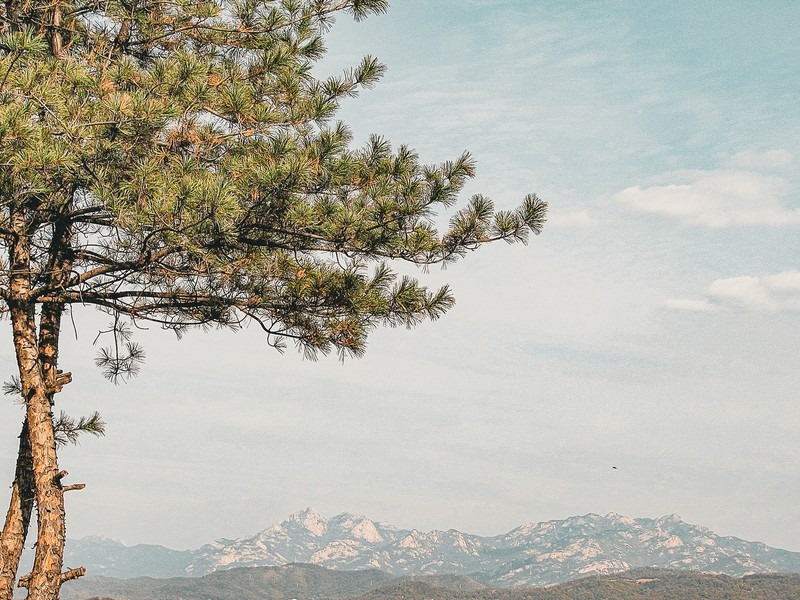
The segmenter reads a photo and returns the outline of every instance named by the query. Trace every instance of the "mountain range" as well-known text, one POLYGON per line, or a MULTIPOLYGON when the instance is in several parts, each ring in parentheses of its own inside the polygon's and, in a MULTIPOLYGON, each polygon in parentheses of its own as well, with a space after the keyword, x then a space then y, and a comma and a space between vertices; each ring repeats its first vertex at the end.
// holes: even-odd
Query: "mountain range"
POLYGON ((294 563, 307 563, 341 571, 378 570, 393 576, 439 575, 466 575, 492 587, 527 587, 551 585, 590 575, 607 575, 643 567, 689 570, 739 577, 757 573, 800 572, 800 553, 773 548, 760 543, 720 536, 703 527, 686 523, 675 514, 656 518, 631 518, 612 513, 604 516, 590 514, 559 520, 526 524, 498 536, 479 536, 453 530, 428 532, 400 529, 390 524, 347 513, 327 518, 308 508, 252 536, 232 540, 222 539, 193 550, 179 551, 152 545, 125 546, 112 540, 93 537, 68 541, 65 563, 70 566, 85 565, 90 574, 122 578, 147 576, 157 578, 199 576, 232 568, 278 566, 294 563))

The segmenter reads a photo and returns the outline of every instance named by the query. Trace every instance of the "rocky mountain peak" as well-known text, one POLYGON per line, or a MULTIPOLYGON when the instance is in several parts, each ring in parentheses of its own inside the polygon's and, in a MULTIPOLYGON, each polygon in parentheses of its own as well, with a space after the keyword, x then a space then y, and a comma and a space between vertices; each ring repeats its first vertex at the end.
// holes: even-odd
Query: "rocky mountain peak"
POLYGON ((313 535, 321 538, 327 531, 327 520, 309 506, 305 510, 294 513, 287 518, 282 525, 287 526, 298 525, 313 535))
MULTIPOLYGON (((152 553, 154 565, 152 571, 163 577, 166 569, 177 568, 173 576, 199 575, 235 567, 278 566, 290 563, 308 563, 341 570, 379 569, 393 575, 473 575, 487 585, 513 587, 550 585, 587 575, 615 573, 638 567, 685 569, 736 576, 770 572, 800 572, 800 554, 734 538, 721 537, 704 528, 684 522, 676 515, 636 519, 613 513, 602 516, 593 513, 564 519, 522 525, 507 533, 485 538, 456 530, 438 531, 402 530, 385 523, 377 523, 364 516, 344 513, 328 519, 308 507, 254 536, 231 540, 218 540, 197 550, 177 553, 158 546, 130 548, 104 540, 84 540, 68 543, 67 560, 94 568, 94 573, 113 576, 119 565, 136 565, 137 575, 151 575, 143 566, 152 553)), ((133 576, 130 567, 123 576, 133 576)))
POLYGON ((329 535, 337 537, 350 537, 372 543, 379 543, 385 540, 379 532, 376 523, 362 515, 357 515, 349 513, 342 513, 330 519, 328 523, 329 531, 329 535))
POLYGON ((673 513, 673 514, 664 515, 660 517, 655 520, 655 524, 659 527, 673 527, 677 525, 685 524, 681 517, 678 515, 673 513))

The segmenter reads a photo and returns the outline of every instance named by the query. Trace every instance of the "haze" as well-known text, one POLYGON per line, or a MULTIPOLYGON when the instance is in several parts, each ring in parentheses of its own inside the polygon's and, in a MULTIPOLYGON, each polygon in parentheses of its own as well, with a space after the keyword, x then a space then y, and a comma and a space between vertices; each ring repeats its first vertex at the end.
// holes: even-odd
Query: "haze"
MULTIPOLYGON (((416 148, 425 162, 448 161, 468 148, 478 160, 478 175, 463 198, 480 191, 508 209, 532 191, 551 202, 551 216, 544 232, 527 246, 487 247, 445 271, 416 272, 432 285, 451 282, 458 304, 443 320, 411 330, 377 330, 364 360, 339 363, 333 357, 312 364, 291 350, 281 356, 267 346, 258 331, 190 333, 181 341, 162 331, 140 332, 148 357, 140 378, 115 389, 93 366, 93 340, 106 317, 76 311, 78 338, 64 345, 61 363, 76 376, 57 406, 76 416, 98 409, 108 422, 107 437, 64 450, 60 464, 88 488, 67 497, 68 537, 93 535, 184 548, 255 532, 308 505, 328 515, 349 511, 408 527, 498 534, 525 522, 612 511, 637 518, 673 513, 719 532, 800 552, 800 435, 800 381, 797 357, 800 350, 800 124, 799 4, 792 2, 530 2, 526 0, 396 0, 388 14, 356 24, 342 17, 331 32, 325 69, 337 72, 369 52, 390 67, 378 87, 347 103, 339 117, 352 125, 358 145, 373 132, 416 148)), ((21 411, 9 398, 1 406, 0 481, 11 483, 21 411)), ((0 366, 10 376, 16 369, 6 323, 0 366)))

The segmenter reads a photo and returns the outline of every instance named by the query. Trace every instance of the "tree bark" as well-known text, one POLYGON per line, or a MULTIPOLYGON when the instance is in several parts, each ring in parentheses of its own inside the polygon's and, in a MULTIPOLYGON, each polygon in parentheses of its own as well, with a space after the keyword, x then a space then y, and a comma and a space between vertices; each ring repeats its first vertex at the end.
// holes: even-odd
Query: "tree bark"
POLYGON ((27 535, 36 493, 27 419, 23 423, 19 446, 15 477, 12 487, 12 495, 3 530, 0 536, 0 600, 12 600, 17 571, 27 535))
POLYGON ((61 482, 63 475, 58 466, 54 429, 51 407, 35 337, 35 324, 32 306, 26 310, 13 304, 10 311, 17 357, 23 394, 26 400, 27 416, 36 492, 38 535, 34 565, 31 575, 27 582, 29 589, 28 600, 57 600, 61 582, 61 574, 65 536, 65 515, 61 482))
POLYGON ((61 58, 63 45, 61 29, 61 22, 62 8, 57 0, 51 10, 52 10, 50 30, 50 40, 51 52, 55 58, 61 58))
POLYGON ((14 235, 10 250, 10 268, 9 296, 7 303, 9 310, 22 393, 26 403, 26 411, 36 493, 38 535, 34 565, 31 575, 20 579, 20 585, 28 587, 28 600, 58 600, 60 587, 68 574, 62 574, 63 555, 65 538, 65 515, 61 480, 65 475, 58 467, 54 427, 51 409, 51 402, 54 391, 48 384, 44 366, 37 339, 35 312, 35 300, 31 295, 30 239, 24 216, 19 211, 12 211, 10 220, 14 235))
MULTIPOLYGON (((20 439, 15 478, 12 487, 12 495, 4 527, 0 539, 0 600, 13 600, 14 586, 21 556, 27 536, 36 493, 27 417, 24 422, 20 439)), ((39 335, 39 353, 41 358, 43 374, 49 388, 50 405, 53 405, 53 397, 64 381, 69 379, 68 375, 59 377, 58 366, 58 346, 63 305, 50 303, 43 306, 40 318, 39 335)))

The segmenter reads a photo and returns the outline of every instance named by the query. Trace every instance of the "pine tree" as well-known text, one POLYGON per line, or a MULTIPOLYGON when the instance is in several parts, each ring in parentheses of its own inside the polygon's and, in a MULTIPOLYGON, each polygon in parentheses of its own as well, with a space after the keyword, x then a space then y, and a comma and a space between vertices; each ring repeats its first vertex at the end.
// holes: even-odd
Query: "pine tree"
POLYGON ((62 572, 65 531, 63 493, 82 485, 64 485, 57 457, 58 431, 92 429, 97 423, 53 419, 54 397, 72 378, 59 370, 59 334, 62 315, 72 304, 91 305, 111 315, 110 344, 97 363, 113 381, 135 372, 144 352, 130 337, 130 323, 152 321, 177 332, 211 325, 237 328, 250 324, 262 328, 273 347, 293 342, 309 356, 330 352, 359 357, 364 351, 368 333, 378 325, 409 326, 441 316, 454 302, 448 287, 430 291, 412 277, 399 277, 390 265, 397 260, 423 265, 452 262, 490 240, 522 241, 543 228, 547 204, 530 194, 516 210, 496 212, 490 199, 477 195, 452 215, 447 232, 437 232, 434 218, 454 205, 465 181, 474 175, 474 162, 468 154, 436 166, 422 164, 414 151, 375 136, 356 149, 347 126, 333 119, 341 101, 376 83, 385 69, 373 56, 337 77, 317 79, 311 69, 325 54, 324 35, 338 12, 358 19, 387 10, 387 0, 7 0, 0 10, 0 241, 8 257, 0 262, 0 300, 10 319, 26 415, 11 506, 0 545, 0 599, 10 597, 35 491, 38 532, 34 570, 20 580, 32 600, 54 600, 62 583, 83 574, 83 568, 62 572))

